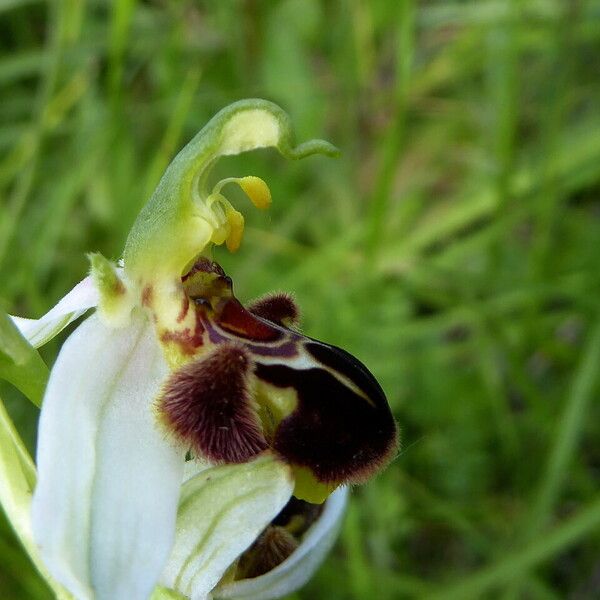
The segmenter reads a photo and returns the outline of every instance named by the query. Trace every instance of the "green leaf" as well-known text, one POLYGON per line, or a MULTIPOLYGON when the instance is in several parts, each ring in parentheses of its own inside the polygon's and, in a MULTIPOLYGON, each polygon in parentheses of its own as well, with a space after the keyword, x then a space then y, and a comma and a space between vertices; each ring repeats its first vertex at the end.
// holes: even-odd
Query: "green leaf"
POLYGON ((0 377, 10 382, 16 387, 37 406, 41 405, 43 395, 49 375, 48 368, 38 353, 21 334, 16 326, 6 313, 0 310, 0 377))
POLYGON ((40 573, 46 580, 59 600, 71 598, 69 594, 51 578, 42 563, 35 543, 32 536, 30 515, 31 511, 31 499, 36 480, 36 474, 35 467, 1 400, 0 401, 0 503, 11 525, 26 551, 40 573))
POLYGON ((2 356, 12 360, 14 364, 21 365, 27 362, 31 354, 31 346, 23 337, 8 315, 0 310, 0 351, 2 356))

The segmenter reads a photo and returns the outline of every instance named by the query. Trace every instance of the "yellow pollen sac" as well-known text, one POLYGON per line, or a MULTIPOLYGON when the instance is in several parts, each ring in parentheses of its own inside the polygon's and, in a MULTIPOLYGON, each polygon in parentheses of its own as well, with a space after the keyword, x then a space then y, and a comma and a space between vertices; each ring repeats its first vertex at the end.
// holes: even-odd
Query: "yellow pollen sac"
POLYGON ((246 194, 256 208, 263 210, 269 208, 272 200, 271 193, 269 187, 261 178, 254 176, 247 176, 236 180, 240 187, 246 194))
MULTIPOLYGON (((245 193, 255 207, 263 210, 269 207, 271 203, 271 193, 266 183, 257 176, 248 176, 240 178, 227 178, 220 181, 216 184, 211 195, 207 199, 206 205, 216 216, 221 209, 226 221, 214 230, 210 241, 218 245, 225 242, 229 251, 234 252, 239 248, 243 236, 244 224, 244 216, 231 206, 230 202, 221 194, 221 188, 230 183, 236 183, 245 193), (216 213, 213 205, 220 207, 216 213)), ((222 219, 217 216, 216 221, 218 222, 222 219)))
POLYGON ((244 219, 243 215, 232 207, 230 206, 226 208, 226 216, 230 231, 226 239, 226 243, 227 249, 231 252, 237 251, 241 244, 244 228, 244 219))

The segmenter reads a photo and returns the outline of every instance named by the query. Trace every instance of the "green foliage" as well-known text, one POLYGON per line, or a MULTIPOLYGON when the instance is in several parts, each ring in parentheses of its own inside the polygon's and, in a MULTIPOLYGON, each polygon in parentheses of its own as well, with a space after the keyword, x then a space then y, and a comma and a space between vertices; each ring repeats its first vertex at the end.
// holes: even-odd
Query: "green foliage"
POLYGON ((35 404, 39 407, 48 378, 48 369, 38 353, 23 337, 8 315, 0 310, 0 377, 10 382, 16 387, 35 404))
MULTIPOLYGON (((246 238, 237 256, 217 255, 234 280, 239 297, 250 298, 275 288, 294 292, 303 311, 303 331, 353 351, 380 379, 402 429, 403 450, 389 470, 355 492, 341 539, 328 562, 296 599, 531 598, 593 597, 600 550, 599 442, 600 288, 600 81, 596 62, 600 46, 600 11, 596 0, 452 1, 310 0, 139 3, 132 0, 105 2, 12 0, 0 6, 0 274, 2 307, 23 316, 38 317, 85 274, 87 251, 118 258, 131 225, 173 155, 223 106, 242 97, 265 97, 289 110, 299 140, 324 136, 343 150, 338 161, 316 157, 292 164, 271 150, 221 160, 213 178, 256 174, 267 181, 274 195, 270 213, 247 212, 246 238)), ((18 549, 7 525, 2 522, 0 544, 0 597, 42 599, 50 596, 18 549)), ((0 391, 20 432, 30 441, 36 416, 16 390, 4 384, 0 391)), ((43 355, 50 365, 59 345, 52 345, 43 355)))

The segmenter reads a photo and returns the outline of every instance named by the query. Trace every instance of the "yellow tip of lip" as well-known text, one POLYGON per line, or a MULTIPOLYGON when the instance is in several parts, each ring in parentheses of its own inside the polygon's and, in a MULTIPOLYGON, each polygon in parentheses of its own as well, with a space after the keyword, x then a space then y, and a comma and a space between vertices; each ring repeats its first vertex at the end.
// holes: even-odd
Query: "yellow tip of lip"
POLYGON ((254 176, 247 176, 237 180, 237 182, 240 187, 247 195, 255 207, 262 210, 266 209, 270 206, 272 199, 270 190, 266 183, 261 178, 254 176))

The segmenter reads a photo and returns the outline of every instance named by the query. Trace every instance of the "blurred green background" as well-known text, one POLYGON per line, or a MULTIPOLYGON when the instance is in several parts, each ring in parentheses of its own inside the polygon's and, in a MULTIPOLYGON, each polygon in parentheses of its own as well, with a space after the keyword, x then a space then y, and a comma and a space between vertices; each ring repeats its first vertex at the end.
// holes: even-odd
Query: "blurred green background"
MULTIPOLYGON (((220 161, 215 176, 258 174, 270 184, 275 202, 268 214, 251 211, 242 195, 229 197, 247 213, 247 235, 238 255, 218 254, 243 301, 274 289, 294 292, 303 311, 305 333, 344 347, 361 358, 381 381, 402 430, 403 448, 392 467, 355 493, 338 545, 318 574, 294 599, 497 598, 508 599, 600 598, 600 2, 577 0, 496 1, 282 0, 270 1, 2 0, 0 10, 0 307, 20 315, 39 316, 86 273, 88 250, 118 258, 131 224, 175 152, 221 107, 240 98, 258 96, 277 101, 291 114, 299 139, 324 136, 343 150, 338 161, 315 156, 292 165, 270 150, 220 161)), ((0 598, 50 598, 4 520, 0 525, 0 598)), ((5 383, 0 391, 19 429, 33 450, 37 409, 5 383)), ((42 351, 50 366, 65 335, 42 351)))

